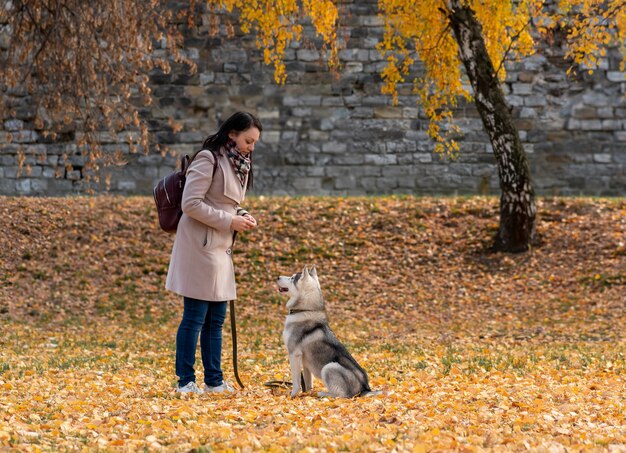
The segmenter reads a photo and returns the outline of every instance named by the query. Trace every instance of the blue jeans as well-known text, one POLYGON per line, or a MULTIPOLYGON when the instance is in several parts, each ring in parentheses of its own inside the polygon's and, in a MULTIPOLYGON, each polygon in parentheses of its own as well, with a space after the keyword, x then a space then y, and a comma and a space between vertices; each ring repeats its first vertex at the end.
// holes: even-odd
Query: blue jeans
POLYGON ((213 387, 222 384, 223 378, 221 367, 222 337, 222 329, 226 313, 227 302, 210 302, 185 297, 183 316, 177 332, 176 341, 176 374, 179 379, 178 385, 181 387, 195 380, 195 372, 194 368, 197 342, 200 333, 201 356, 204 369, 204 381, 206 385, 213 387))

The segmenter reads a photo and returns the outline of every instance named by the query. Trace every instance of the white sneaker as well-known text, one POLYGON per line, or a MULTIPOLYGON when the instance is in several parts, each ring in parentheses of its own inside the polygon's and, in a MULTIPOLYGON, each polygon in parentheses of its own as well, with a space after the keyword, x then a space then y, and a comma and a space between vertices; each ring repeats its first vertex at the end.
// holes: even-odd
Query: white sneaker
POLYGON ((234 393, 235 389, 226 382, 224 380, 221 385, 213 387, 210 387, 205 384, 204 387, 204 392, 207 393, 234 393))
POLYGON ((202 394, 205 392, 193 381, 189 382, 189 383, 182 387, 177 387, 176 391, 180 393, 191 393, 202 394))

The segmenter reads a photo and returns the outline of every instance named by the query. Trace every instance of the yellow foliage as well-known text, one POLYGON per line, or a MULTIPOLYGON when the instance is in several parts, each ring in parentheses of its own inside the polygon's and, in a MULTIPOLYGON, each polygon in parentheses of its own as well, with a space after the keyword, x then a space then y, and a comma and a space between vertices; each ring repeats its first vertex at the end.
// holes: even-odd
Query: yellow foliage
POLYGON ((554 16, 554 22, 563 27, 568 27, 568 40, 570 45, 568 50, 567 57, 572 59, 574 63, 588 69, 590 73, 598 67, 600 58, 606 55, 606 47, 615 44, 619 46, 624 56, 620 64, 621 70, 625 71, 626 55, 626 0, 559 0, 560 12, 554 16))
MULTIPOLYGON (((431 123, 427 132, 436 142, 436 151, 456 155, 459 146, 452 139, 459 129, 452 124, 453 112, 459 98, 472 99, 462 75, 458 44, 453 35, 447 14, 453 2, 441 0, 378 0, 379 12, 384 21, 384 37, 377 47, 388 64, 380 72, 383 80, 382 93, 392 96, 394 105, 398 103, 398 86, 404 83, 418 58, 424 65, 425 74, 411 82, 431 123)), ((548 34, 557 26, 568 27, 568 58, 592 71, 608 45, 619 43, 626 59, 626 0, 559 0, 556 12, 547 10, 544 0, 464 0, 463 4, 472 9, 481 25, 487 51, 501 81, 506 77, 504 61, 508 59, 519 59, 534 53, 536 45, 534 37, 548 34)), ((230 11, 237 9, 241 14, 242 29, 246 32, 255 29, 258 33, 258 45, 262 48, 265 62, 274 66, 276 83, 284 83, 287 77, 283 58, 289 42, 301 39, 302 29, 298 22, 308 17, 330 50, 327 59, 331 67, 336 67, 338 60, 338 10, 334 0, 255 0, 209 0, 209 4, 219 5, 230 11)))
MULTIPOLYGON (((389 62, 381 74, 384 81, 382 92, 391 95, 397 103, 397 88, 410 71, 410 66, 397 64, 399 60, 411 61, 411 55, 416 55, 425 65, 426 77, 414 80, 416 91, 431 123, 428 133, 437 143, 437 151, 454 154, 458 148, 450 138, 455 131, 453 126, 448 125, 444 130, 438 124, 451 122, 453 109, 459 96, 470 98, 463 85, 458 54, 458 44, 454 38, 445 14, 450 2, 436 0, 416 2, 409 0, 379 0, 380 13, 385 22, 384 40, 377 46, 389 62)), ((523 0, 519 2, 495 0, 466 0, 465 4, 471 7, 481 25, 487 51, 501 81, 506 77, 504 59, 519 59, 535 52, 535 43, 530 25, 534 24, 536 31, 540 34, 549 32, 552 27, 557 24, 570 26, 568 55, 577 63, 592 67, 597 66, 599 56, 604 55, 605 48, 612 43, 618 43, 626 51, 626 1, 622 0, 610 2, 598 0, 561 0, 559 4, 560 10, 552 16, 544 9, 544 0, 523 0), (568 14, 575 10, 579 15, 573 16, 568 14)))
POLYGON ((240 0, 208 0, 208 4, 225 9, 230 12, 239 11, 242 29, 246 34, 255 29, 257 36, 257 46, 263 50, 265 64, 274 65, 274 77, 276 82, 280 84, 285 83, 287 77, 284 61, 284 53, 291 42, 300 41, 302 33, 302 26, 298 21, 304 17, 309 17, 317 32, 330 47, 329 65, 334 66, 338 60, 337 43, 337 32, 338 12, 334 3, 330 0, 304 0, 302 5, 296 0, 258 0, 254 1, 240 0))

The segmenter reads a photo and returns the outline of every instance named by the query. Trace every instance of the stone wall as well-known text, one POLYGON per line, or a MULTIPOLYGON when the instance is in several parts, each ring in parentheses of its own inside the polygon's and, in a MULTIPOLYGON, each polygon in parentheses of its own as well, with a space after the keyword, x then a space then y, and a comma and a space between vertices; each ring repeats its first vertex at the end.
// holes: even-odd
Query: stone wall
MULTIPOLYGON (((426 135, 428 123, 409 85, 401 87, 400 105, 392 107, 390 98, 380 94, 379 70, 385 65, 375 47, 382 35, 382 23, 375 13, 376 0, 346 1, 344 13, 348 43, 340 55, 345 68, 338 78, 326 71, 317 51, 309 45, 293 45, 286 54, 288 81, 283 87, 274 84, 272 69, 264 66, 251 36, 228 37, 223 29, 219 37, 209 37, 207 18, 199 18, 200 28, 187 34, 186 51, 198 64, 198 73, 189 76, 181 67, 169 75, 155 74, 152 78, 156 106, 144 112, 157 142, 170 148, 172 155, 162 156, 155 152, 144 155, 130 154, 123 135, 104 138, 106 149, 122 148, 127 155, 127 166, 106 169, 111 193, 148 194, 157 180, 172 170, 177 162, 176 154, 196 151, 207 134, 214 132, 220 122, 237 109, 257 113, 264 126, 262 141, 255 151, 255 194, 327 194, 340 195, 396 193, 429 194, 477 194, 498 193, 498 179, 492 151, 473 104, 458 108, 456 122, 462 128, 460 156, 454 162, 433 154, 433 144, 426 135), (174 134, 166 123, 171 116, 185 125, 181 132, 174 134)), ((610 54, 594 74, 568 78, 565 74, 567 67, 560 48, 549 48, 522 62, 509 64, 505 90, 529 157, 532 177, 539 194, 623 196, 626 192, 626 74, 618 70, 618 56, 610 54)), ((75 133, 64 134, 63 141, 48 143, 34 127, 27 97, 16 98, 18 116, 0 128, 0 193, 12 195, 61 195, 83 191, 82 157, 76 154, 75 133), (31 173, 16 176, 19 147, 24 147, 31 173), (57 165, 66 150, 72 156, 69 171, 57 165), (8 143, 9 132, 15 139, 8 143)), ((103 183, 95 189, 106 190, 103 183)))

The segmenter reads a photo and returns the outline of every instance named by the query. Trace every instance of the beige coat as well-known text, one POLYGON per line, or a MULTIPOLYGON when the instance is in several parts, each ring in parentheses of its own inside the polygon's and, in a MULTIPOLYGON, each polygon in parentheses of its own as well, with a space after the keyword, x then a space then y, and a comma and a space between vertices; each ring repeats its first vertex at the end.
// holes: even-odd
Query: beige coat
POLYGON ((182 296, 208 301, 228 301, 236 298, 236 288, 231 248, 233 240, 232 219, 234 215, 245 213, 239 206, 245 196, 245 184, 243 188, 225 152, 218 156, 218 166, 213 177, 213 154, 206 150, 198 154, 188 169, 182 200, 183 213, 176 234, 166 281, 166 288, 182 296))

